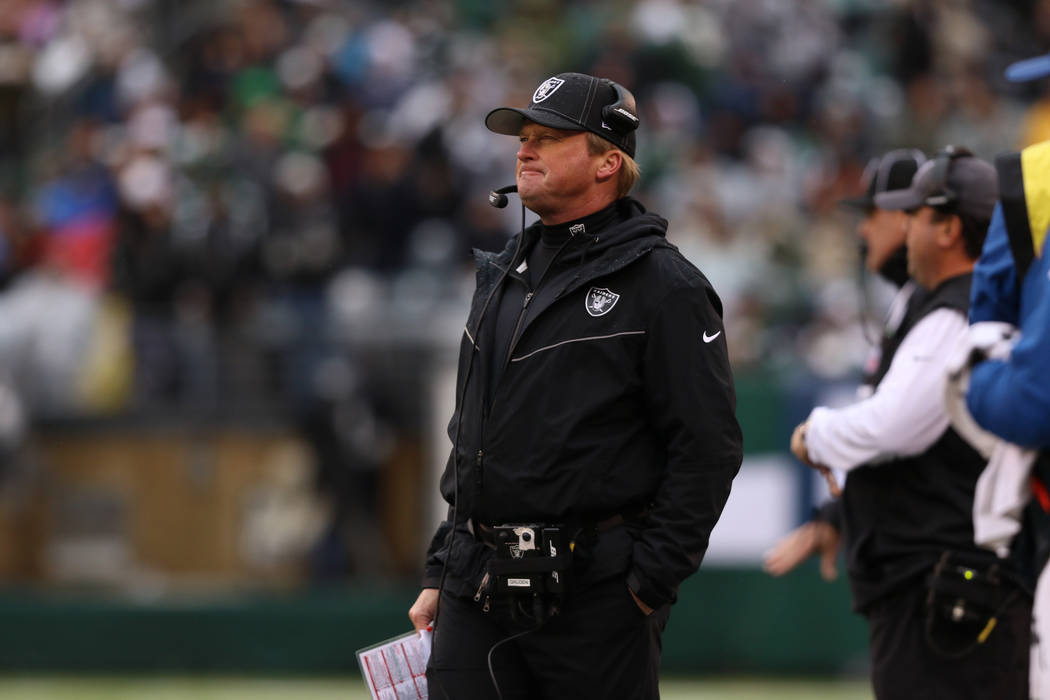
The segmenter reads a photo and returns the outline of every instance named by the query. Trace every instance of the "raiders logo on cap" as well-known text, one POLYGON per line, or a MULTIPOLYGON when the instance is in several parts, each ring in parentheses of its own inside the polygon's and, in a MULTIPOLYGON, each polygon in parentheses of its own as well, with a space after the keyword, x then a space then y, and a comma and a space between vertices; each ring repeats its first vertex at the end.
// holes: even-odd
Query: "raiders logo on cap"
POLYGON ((542 83, 535 91, 532 98, 532 103, 540 103, 552 95, 560 87, 564 84, 565 80, 555 77, 551 77, 542 83))

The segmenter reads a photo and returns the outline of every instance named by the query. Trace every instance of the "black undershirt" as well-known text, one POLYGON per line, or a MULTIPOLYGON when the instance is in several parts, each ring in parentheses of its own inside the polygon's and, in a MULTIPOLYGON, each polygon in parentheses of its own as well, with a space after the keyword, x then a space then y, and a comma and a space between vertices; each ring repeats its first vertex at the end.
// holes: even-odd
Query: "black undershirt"
POLYGON ((580 219, 551 226, 541 225, 539 230, 540 238, 537 242, 527 253, 528 268, 527 273, 533 291, 537 289, 547 270, 563 247, 567 248, 574 245, 568 242, 575 237, 586 238, 588 233, 593 234, 602 230, 621 219, 619 208, 615 202, 605 208, 580 219))

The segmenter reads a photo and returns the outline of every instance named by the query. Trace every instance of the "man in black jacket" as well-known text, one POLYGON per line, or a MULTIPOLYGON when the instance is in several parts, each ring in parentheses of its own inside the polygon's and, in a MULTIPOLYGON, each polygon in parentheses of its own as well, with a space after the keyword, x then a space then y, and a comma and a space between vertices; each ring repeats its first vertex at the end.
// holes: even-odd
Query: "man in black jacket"
POLYGON ((885 345, 870 397, 840 409, 817 407, 792 435, 791 450, 800 460, 814 467, 843 470, 848 474, 841 501, 846 555, 854 606, 869 622, 873 686, 877 700, 921 698, 1027 699, 1027 671, 1031 602, 1015 568, 974 544, 972 514, 975 486, 986 460, 951 428, 943 402, 946 362, 966 330, 972 270, 981 248, 998 193, 995 168, 965 150, 950 147, 918 169, 909 188, 875 195, 879 208, 908 211, 907 244, 908 273, 920 287, 910 298, 895 335, 885 345))
POLYGON ((720 301, 706 278, 665 239, 667 222, 627 196, 639 172, 633 160, 637 119, 633 96, 615 82, 569 72, 542 82, 527 109, 496 108, 485 119, 489 130, 519 137, 515 180, 522 203, 541 217, 498 254, 478 253, 477 287, 461 344, 455 412, 448 430, 454 446, 440 485, 450 509, 429 547, 422 591, 409 614, 417 630, 434 623, 433 651, 427 673, 432 698, 658 698, 659 641, 680 583, 698 569, 743 457, 720 301))

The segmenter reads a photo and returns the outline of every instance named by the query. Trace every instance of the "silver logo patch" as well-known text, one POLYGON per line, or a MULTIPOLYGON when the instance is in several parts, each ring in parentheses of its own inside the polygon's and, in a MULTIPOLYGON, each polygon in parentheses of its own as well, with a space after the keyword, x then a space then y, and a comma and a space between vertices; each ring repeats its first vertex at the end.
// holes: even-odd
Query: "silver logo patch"
POLYGON ((556 77, 552 77, 543 82, 536 90, 532 98, 533 103, 540 103, 552 95, 565 81, 556 77))
POLYGON ((592 287, 588 292, 586 299, 585 306, 588 313, 593 317, 597 317, 607 314, 616 304, 620 297, 620 295, 611 291, 607 288, 602 288, 592 287))

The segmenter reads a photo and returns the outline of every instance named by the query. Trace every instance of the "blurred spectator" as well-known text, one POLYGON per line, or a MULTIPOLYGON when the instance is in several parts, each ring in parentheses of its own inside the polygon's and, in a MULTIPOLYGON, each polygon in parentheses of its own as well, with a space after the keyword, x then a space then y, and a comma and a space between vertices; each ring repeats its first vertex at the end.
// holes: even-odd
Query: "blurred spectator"
MULTIPOLYGON (((364 373, 356 345, 424 338, 426 324, 439 322, 441 305, 465 304, 471 246, 497 250, 520 225, 520 211, 491 209, 486 192, 512 181, 500 143, 482 127, 487 104, 527 101, 512 91, 566 69, 605 75, 635 89, 647 110, 639 137, 646 145, 638 197, 674 219, 675 242, 707 271, 722 294, 733 360, 738 369, 801 366, 803 356, 824 358, 817 372, 834 380, 858 371, 864 355, 851 226, 832 205, 872 153, 904 145, 927 149, 946 142, 970 142, 983 157, 1021 144, 1000 142, 1002 133, 1025 132, 1030 142, 1050 128, 1045 85, 1010 90, 995 78, 1004 62, 1050 42, 1047 3, 813 2, 806 0, 616 0, 610 3, 540 0, 520 7, 474 3, 272 0, 181 4, 163 0, 8 0, 0 5, 0 306, 14 313, 0 336, 0 384, 6 380, 31 419, 42 410, 88 416, 103 405, 78 395, 73 377, 100 366, 87 359, 99 330, 127 327, 136 370, 123 408, 172 410, 187 415, 243 415, 247 407, 291 415, 313 437, 324 474, 348 455, 333 448, 335 418, 354 390, 337 399, 317 376, 330 376, 333 357, 354 377, 364 373), (128 324, 116 323, 111 297, 131 309, 128 324), (356 319, 383 319, 338 325, 347 308, 356 319)), ((383 385, 365 392, 414 409, 420 398, 383 385)), ((378 438, 360 464, 382 462, 378 438)), ((420 427, 392 426, 389 433, 403 437, 420 427)))

